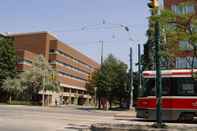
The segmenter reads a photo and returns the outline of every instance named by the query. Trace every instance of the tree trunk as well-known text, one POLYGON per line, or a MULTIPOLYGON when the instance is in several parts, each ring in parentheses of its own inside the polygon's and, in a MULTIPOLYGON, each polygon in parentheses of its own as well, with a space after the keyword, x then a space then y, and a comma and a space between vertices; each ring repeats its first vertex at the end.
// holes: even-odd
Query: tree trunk
POLYGON ((10 94, 9 99, 9 104, 13 103, 12 102, 12 96, 10 94))
POLYGON ((119 107, 122 108, 122 98, 120 96, 119 101, 119 107))
POLYGON ((43 93, 45 93, 43 89, 42 100, 42 106, 45 106, 45 94, 43 93))
POLYGON ((101 109, 101 100, 99 96, 98 101, 98 108, 101 109))
POLYGON ((112 100, 110 98, 109 103, 109 107, 110 105, 109 109, 112 109, 112 100))

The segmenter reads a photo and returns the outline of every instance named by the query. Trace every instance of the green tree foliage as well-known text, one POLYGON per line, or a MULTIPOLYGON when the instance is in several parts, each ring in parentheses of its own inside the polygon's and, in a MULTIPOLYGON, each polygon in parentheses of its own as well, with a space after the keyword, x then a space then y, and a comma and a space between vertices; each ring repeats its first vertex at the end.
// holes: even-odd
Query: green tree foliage
POLYGON ((44 89, 44 91, 59 91, 60 89, 60 88, 56 80, 55 81, 56 73, 56 72, 50 65, 43 56, 40 55, 36 57, 32 65, 32 68, 28 70, 25 71, 19 75, 21 81, 21 85, 25 88, 26 88, 26 93, 30 96, 26 96, 32 100, 36 99, 35 96, 39 94, 38 93, 44 89))
POLYGON ((175 58, 180 51, 185 49, 180 48, 179 44, 177 43, 180 41, 187 41, 193 52, 193 58, 191 66, 193 69, 194 64, 194 60, 197 56, 197 16, 195 12, 186 12, 186 8, 184 7, 188 6, 193 5, 192 0, 191 2, 183 3, 177 6, 177 7, 179 10, 180 11, 182 10, 183 12, 176 12, 169 10, 165 9, 161 10, 161 11, 160 15, 151 17, 151 19, 153 22, 157 20, 159 20, 161 29, 160 28, 162 35, 161 46, 162 52, 161 50, 161 55, 164 59, 164 61, 166 60, 170 60, 175 61, 175 58))
POLYGON ((60 89, 59 85, 55 78, 56 76, 56 72, 49 64, 43 56, 40 55, 36 57, 32 65, 32 68, 28 69, 21 73, 15 78, 13 78, 7 77, 9 78, 5 79, 2 87, 5 92, 8 93, 10 98, 18 96, 20 98, 19 100, 38 101, 39 99, 38 95, 40 91, 42 91, 44 88, 44 91, 59 91, 60 89))
MULTIPOLYGON (((127 95, 129 91, 127 86, 128 80, 127 69, 127 65, 122 62, 114 57, 113 55, 109 55, 105 60, 103 64, 99 70, 93 75, 93 80, 91 80, 91 85, 93 85, 92 87, 97 87, 97 94, 96 94, 98 99, 103 97, 108 99, 111 107, 112 102, 115 101, 119 101, 121 105, 122 98, 123 100, 127 95)), ((93 89, 91 88, 91 92, 93 92, 93 89)))
POLYGON ((13 78, 8 77, 8 78, 4 80, 2 87, 2 89, 8 93, 9 95, 9 102, 11 105, 11 101, 13 97, 15 97, 20 94, 24 91, 24 89, 21 85, 21 83, 19 79, 17 78, 11 79, 13 78))
POLYGON ((143 70, 149 70, 153 69, 154 57, 154 22, 151 20, 149 20, 149 27, 146 33, 146 34, 148 38, 147 42, 144 44, 144 53, 142 61, 143 60, 142 66, 143 64, 143 70))
POLYGON ((14 47, 12 38, 7 37, 3 36, 0 36, 0 86, 2 85, 4 80, 9 77, 12 78, 14 78, 16 75, 16 54, 15 49, 14 47))

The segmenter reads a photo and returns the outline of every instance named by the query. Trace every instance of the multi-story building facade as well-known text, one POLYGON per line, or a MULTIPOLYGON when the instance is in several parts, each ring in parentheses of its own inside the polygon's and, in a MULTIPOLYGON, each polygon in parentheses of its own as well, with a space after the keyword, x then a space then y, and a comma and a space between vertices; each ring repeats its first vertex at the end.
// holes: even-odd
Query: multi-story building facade
MULTIPOLYGON (((177 15, 184 14, 192 14, 197 15, 197 1, 195 0, 164 0, 164 8, 169 9, 176 13, 177 15), (182 3, 188 3, 186 4, 180 7, 180 4, 184 4, 182 3)), ((187 42, 189 41, 178 41, 177 44, 179 45, 180 49, 180 50, 177 54, 175 62, 175 67, 178 68, 191 68, 193 56, 193 47, 187 42)), ((197 58, 195 58, 194 61, 194 67, 197 68, 197 58)))
POLYGON ((22 71, 27 70, 32 67, 32 63, 36 55, 43 55, 57 72, 57 76, 56 80, 61 84, 59 85, 63 88, 63 92, 57 93, 51 93, 49 92, 45 94, 48 102, 52 104, 61 97, 65 103, 69 103, 76 104, 81 100, 90 101, 91 97, 87 94, 86 85, 91 76, 92 73, 99 68, 99 64, 75 49, 60 41, 58 39, 46 32, 37 32, 35 33, 29 33, 10 35, 14 38, 14 42, 18 58, 17 69, 18 71, 22 71))

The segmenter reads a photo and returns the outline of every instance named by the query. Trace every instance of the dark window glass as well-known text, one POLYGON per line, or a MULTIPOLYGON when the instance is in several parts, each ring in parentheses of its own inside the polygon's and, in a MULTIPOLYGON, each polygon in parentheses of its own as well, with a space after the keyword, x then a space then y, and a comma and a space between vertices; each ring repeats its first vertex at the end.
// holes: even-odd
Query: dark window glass
POLYGON ((177 90, 173 93, 175 93, 175 95, 180 96, 197 96, 197 81, 195 81, 191 78, 174 78, 173 81, 173 87, 177 90))
MULTIPOLYGON (((162 95, 165 96, 197 96, 197 81, 195 81, 191 78, 162 78, 162 95)), ((145 90, 144 95, 147 96, 155 96, 156 94, 155 82, 155 78, 150 78, 152 79, 145 79, 144 83, 145 87, 144 85, 145 90)))
POLYGON ((55 52, 55 49, 49 49, 51 50, 48 52, 53 53, 55 52))
POLYGON ((149 79, 145 79, 144 82, 144 86, 145 90, 144 95, 147 96, 155 96, 155 79, 153 78, 149 79))

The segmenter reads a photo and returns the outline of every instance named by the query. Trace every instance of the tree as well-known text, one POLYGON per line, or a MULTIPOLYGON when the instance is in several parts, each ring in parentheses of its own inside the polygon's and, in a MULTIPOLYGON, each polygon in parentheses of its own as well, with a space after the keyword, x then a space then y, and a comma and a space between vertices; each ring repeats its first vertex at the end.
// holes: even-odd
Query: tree
MULTIPOLYGON (((126 97, 124 96, 128 96, 127 93, 129 92, 127 86, 128 81, 127 72, 127 65, 122 62, 114 57, 113 55, 109 55, 105 60, 103 64, 99 70, 97 71, 93 77, 93 80, 91 80, 90 85, 94 85, 92 87, 97 87, 97 90, 96 95, 99 100, 102 98, 107 98, 110 104, 110 108, 112 106, 112 102, 118 100, 120 103, 121 106, 122 99, 126 97)), ((93 91, 93 89, 91 88, 89 90, 93 91)))
POLYGON ((1 101, 5 99, 8 94, 7 94, 4 89, 3 91, 1 87, 5 79, 9 77, 12 78, 14 78, 16 74, 16 54, 15 49, 13 44, 13 40, 12 38, 1 35, 0 36, 0 99, 1 101))
POLYGON ((25 71, 19 75, 21 81, 21 85, 28 90, 26 90, 26 91, 31 99, 32 100, 36 99, 36 97, 34 96, 38 95, 39 92, 42 92, 43 96, 42 94, 43 103, 44 105, 44 93, 47 91, 59 91, 60 88, 58 83, 55 78, 56 76, 56 72, 49 64, 43 56, 40 55, 36 57, 32 65, 32 68, 28 70, 25 71))
POLYGON ((37 97, 40 92, 42 92, 43 96, 43 103, 44 101, 44 93, 47 91, 59 91, 60 89, 58 82, 56 80, 56 72, 49 64, 45 59, 43 56, 40 55, 36 57, 32 65, 32 66, 33 67, 28 70, 26 70, 18 75, 17 77, 13 78, 8 77, 8 78, 4 80, 2 88, 5 91, 9 94, 10 104, 11 102, 12 97, 18 96, 20 94, 21 96, 25 96, 25 100, 36 101, 38 100, 37 97))
MULTIPOLYGON (((13 39, 9 37, 6 37, 1 35, 0 38, 0 89, 5 79, 9 77, 12 78, 14 78, 16 74, 16 54, 15 49, 13 45, 13 39)), ((0 90, 0 94, 1 100, 5 97, 6 93, 5 94, 4 90, 0 90)))
MULTIPOLYGON (((151 19, 154 23, 155 20, 159 20, 162 33, 163 41, 161 42, 162 44, 161 48, 162 48, 161 56, 163 56, 164 60, 170 60, 170 59, 175 63, 175 59, 180 52, 185 51, 182 46, 181 48, 178 43, 181 41, 185 41, 187 43, 186 50, 188 50, 188 49, 192 51, 192 59, 189 63, 191 68, 193 69, 195 65, 194 64, 195 60, 197 57, 197 16, 195 12, 187 12, 186 7, 194 4, 192 0, 191 2, 182 3, 176 7, 181 11, 181 10, 186 12, 178 12, 177 12, 165 9, 161 10, 161 14, 158 16, 151 17, 151 19)), ((171 65, 175 65, 176 64, 171 64, 171 65)))
POLYGON ((142 60, 143 60, 143 65, 142 63, 143 67, 143 70, 149 70, 153 69, 154 57, 154 23, 150 18, 149 23, 149 27, 146 33, 146 35, 148 38, 147 42, 144 44, 144 56, 142 60))
POLYGON ((118 61, 118 64, 116 70, 116 77, 114 78, 114 82, 113 82, 114 84, 112 90, 112 98, 113 96, 115 100, 116 98, 119 102, 119 106, 122 107, 123 103, 122 105, 123 100, 126 100, 127 98, 127 101, 130 96, 129 95, 130 87, 128 83, 129 79, 127 72, 127 65, 120 61, 118 61))
POLYGON ((21 85, 20 80, 16 78, 13 79, 9 77, 10 78, 5 79, 2 86, 3 90, 5 90, 9 95, 9 102, 11 105, 12 98, 18 95, 24 91, 24 89, 21 85))

